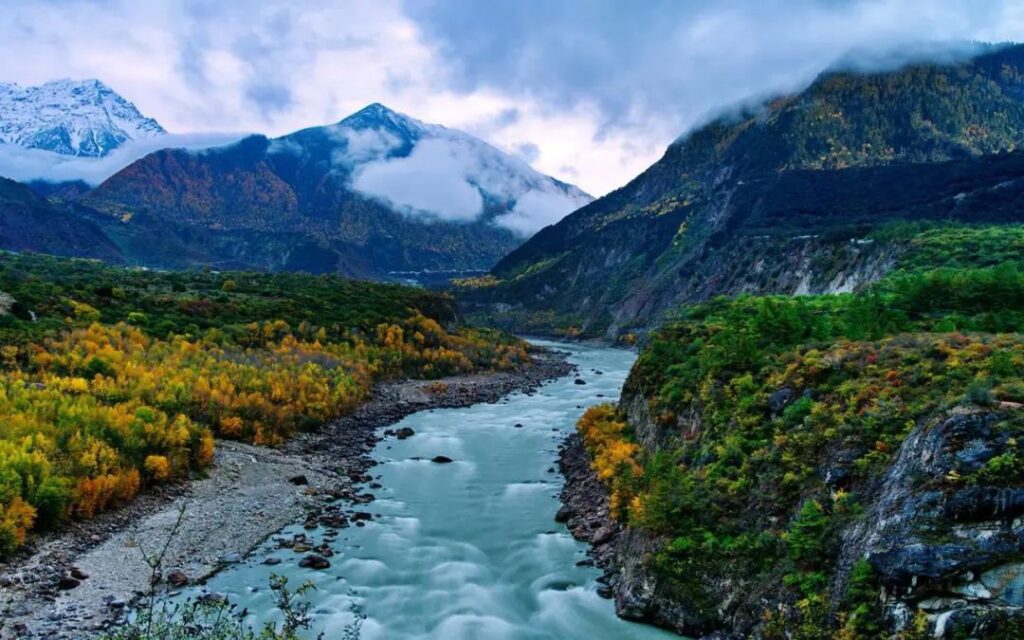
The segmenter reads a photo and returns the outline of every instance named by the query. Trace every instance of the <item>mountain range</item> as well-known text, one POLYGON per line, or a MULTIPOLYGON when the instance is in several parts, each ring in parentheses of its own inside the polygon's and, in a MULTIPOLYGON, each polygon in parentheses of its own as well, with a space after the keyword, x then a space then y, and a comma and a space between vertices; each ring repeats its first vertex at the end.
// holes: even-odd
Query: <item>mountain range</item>
MULTIPOLYGON (((201 150, 166 149, 144 156, 94 188, 82 183, 31 186, 50 205, 106 237, 121 262, 167 268, 203 266, 335 273, 384 279, 404 272, 493 271, 462 290, 468 311, 504 326, 534 331, 560 331, 573 326, 587 335, 611 338, 655 326, 681 303, 741 292, 815 292, 853 290, 880 276, 893 261, 892 249, 865 238, 880 226, 902 220, 1015 220, 1022 162, 1018 147, 1024 136, 1024 48, 1000 47, 955 63, 920 63, 885 72, 827 70, 804 90, 723 115, 679 138, 652 167, 622 188, 596 201, 578 189, 532 170, 527 164, 465 133, 424 123, 375 103, 335 124, 305 129, 275 139, 255 134, 233 144, 201 150)), ((54 102, 127 104, 99 82, 45 84, 51 94, 62 87, 71 96, 54 102)), ((11 247, 27 243, 0 236, 0 244, 11 247)), ((77 119, 55 126, 70 131, 77 119)))
POLYGON ((24 87, 10 83, 0 83, 0 142, 72 156, 99 157, 104 156, 129 141, 159 137, 167 133, 156 120, 143 116, 134 105, 99 80, 57 80, 33 87, 24 87))
MULTIPOLYGON (((90 235, 97 227, 117 251, 103 255, 121 262, 163 268, 214 267, 265 270, 296 270, 370 278, 390 278, 410 272, 485 271, 522 241, 523 236, 590 201, 591 197, 575 187, 536 172, 524 162, 468 134, 416 120, 375 103, 333 125, 305 129, 276 139, 254 134, 232 144, 202 150, 164 149, 139 159, 94 188, 81 182, 54 184, 36 181, 30 186, 73 225, 78 220, 90 235)), ((77 141, 77 145, 56 144, 49 149, 96 153, 125 138, 126 120, 109 118, 90 138, 111 143, 84 145, 86 125, 101 122, 70 107, 68 121, 49 120, 50 139, 15 117, 2 126, 21 133, 9 138, 19 144, 41 145, 44 139, 77 141)), ((63 102, 79 105, 83 86, 96 88, 93 111, 114 114, 116 109, 103 107, 107 102, 132 106, 99 83, 46 84, 51 95, 62 86, 68 93, 63 102)), ((0 229, 0 247, 13 248, 27 245, 26 236, 48 237, 25 225, 0 229)), ((134 132, 156 133, 160 126, 144 118, 134 132)), ((50 252, 65 253, 68 245, 57 243, 50 252)), ((48 251, 45 241, 33 240, 36 250, 48 251)))
POLYGON ((992 49, 971 59, 945 64, 921 63, 886 72, 826 71, 801 93, 778 97, 754 107, 723 115, 675 141, 656 163, 630 183, 544 229, 500 261, 487 278, 469 282, 463 292, 473 313, 505 326, 536 331, 572 331, 611 339, 658 325, 681 304, 735 293, 807 293, 854 290, 882 275, 893 263, 895 247, 873 242, 868 234, 890 223, 916 220, 1021 221, 1020 195, 1024 189, 1024 156, 1018 149, 1024 139, 1024 46, 992 49))

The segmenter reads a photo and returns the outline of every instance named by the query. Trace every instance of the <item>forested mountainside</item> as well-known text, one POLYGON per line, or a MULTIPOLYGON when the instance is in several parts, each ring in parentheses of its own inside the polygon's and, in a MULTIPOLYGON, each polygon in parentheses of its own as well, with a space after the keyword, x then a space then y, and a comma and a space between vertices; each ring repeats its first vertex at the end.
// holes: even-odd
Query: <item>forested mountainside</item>
POLYGON ((451 297, 417 288, 349 281, 332 276, 235 272, 162 272, 106 267, 101 262, 0 253, 0 413, 4 421, 0 436, 0 559, 21 545, 30 531, 60 527, 69 520, 86 518, 129 501, 141 488, 188 477, 212 463, 216 436, 273 446, 298 431, 348 412, 362 402, 374 382, 391 377, 434 378, 459 372, 515 368, 527 360, 523 342, 494 332, 461 327, 451 297))
POLYGON ((7 250, 47 252, 58 255, 74 255, 116 262, 122 261, 121 251, 106 235, 99 226, 59 206, 55 206, 24 185, 4 178, 0 178, 0 247, 7 250))
POLYGON ((393 271, 485 270, 522 241, 520 224, 538 198, 544 207, 559 205, 567 212, 591 200, 584 192, 534 171, 529 166, 464 133, 423 123, 375 104, 334 125, 310 128, 276 139, 252 135, 235 144, 199 151, 166 149, 142 158, 76 200, 78 206, 103 214, 91 216, 122 249, 130 262, 172 268, 208 263, 231 268, 304 271, 379 278, 393 271), (466 203, 435 202, 437 189, 457 190, 466 203), (397 166, 402 175, 386 173, 397 166))
MULTIPOLYGON (((836 639, 956 637, 1019 638, 1024 630, 1024 563, 1024 455, 1017 450, 1024 433, 1024 226, 949 226, 927 229, 904 225, 892 233, 905 236, 905 248, 891 273, 861 292, 810 296, 740 296, 682 308, 678 319, 655 333, 634 367, 620 403, 588 410, 578 425, 597 474, 609 489, 609 510, 622 532, 600 535, 620 613, 696 636, 717 633, 733 637, 836 639)), ((574 528, 591 515, 577 512, 567 519, 574 528)))
POLYGON ((1024 46, 998 48, 956 65, 918 64, 894 71, 866 74, 844 71, 827 71, 802 93, 769 101, 758 109, 719 118, 670 145, 662 159, 630 183, 543 230, 498 263, 489 276, 461 283, 475 317, 526 330, 580 333, 611 338, 654 327, 682 302, 702 301, 719 294, 820 292, 856 289, 884 274, 901 248, 864 241, 870 230, 893 220, 953 220, 967 222, 1010 222, 1020 220, 1021 171, 1024 161, 1016 150, 1024 136, 1024 46))

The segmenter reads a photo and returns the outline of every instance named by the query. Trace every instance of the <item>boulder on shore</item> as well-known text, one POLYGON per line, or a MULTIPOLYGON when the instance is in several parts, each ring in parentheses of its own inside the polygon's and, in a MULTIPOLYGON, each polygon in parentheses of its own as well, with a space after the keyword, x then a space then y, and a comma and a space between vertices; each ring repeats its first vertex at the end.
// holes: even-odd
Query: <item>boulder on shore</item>
POLYGON ((186 585, 190 582, 188 577, 182 570, 173 570, 167 574, 166 579, 167 583, 175 587, 181 587, 186 585))

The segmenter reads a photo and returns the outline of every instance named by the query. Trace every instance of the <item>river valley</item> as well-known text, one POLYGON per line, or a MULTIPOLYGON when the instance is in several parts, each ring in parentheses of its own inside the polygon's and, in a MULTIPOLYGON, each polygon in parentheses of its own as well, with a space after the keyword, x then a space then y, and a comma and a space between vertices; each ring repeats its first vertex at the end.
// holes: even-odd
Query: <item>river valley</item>
POLYGON ((376 500, 363 508, 375 516, 363 526, 347 528, 332 544, 331 566, 319 572, 297 566, 304 555, 279 546, 274 539, 304 535, 316 546, 323 541, 327 530, 288 527, 254 552, 247 560, 211 578, 201 590, 226 594, 236 603, 254 613, 254 622, 262 622, 273 610, 269 582, 272 573, 287 577, 293 587, 309 579, 317 587, 306 596, 314 604, 315 628, 329 638, 339 637, 360 611, 364 617, 360 636, 366 640, 408 638, 506 638, 527 639, 586 638, 646 639, 676 637, 658 630, 617 619, 611 602, 597 595, 599 571, 585 563, 587 548, 553 520, 562 479, 556 470, 557 448, 586 406, 616 398, 635 356, 627 351, 586 346, 541 343, 571 351, 570 360, 579 367, 579 373, 551 381, 532 394, 516 393, 499 401, 458 409, 437 409, 411 415, 389 428, 411 427, 416 435, 404 440, 387 438, 373 451, 376 500), (436 455, 453 459, 448 465, 431 461, 436 455))

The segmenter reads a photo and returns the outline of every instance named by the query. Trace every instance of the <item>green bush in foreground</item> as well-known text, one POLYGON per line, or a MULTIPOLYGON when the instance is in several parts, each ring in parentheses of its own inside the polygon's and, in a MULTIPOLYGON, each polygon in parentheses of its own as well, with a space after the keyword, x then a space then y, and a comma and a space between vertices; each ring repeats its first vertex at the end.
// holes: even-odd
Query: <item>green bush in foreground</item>
POLYGON ((294 596, 302 597, 310 586, 305 584, 293 593, 287 591, 284 578, 273 577, 271 585, 275 592, 276 604, 284 616, 284 620, 281 624, 268 623, 258 631, 254 630, 235 607, 220 599, 196 600, 174 605, 164 602, 139 610, 132 621, 108 635, 101 636, 102 640, 298 640, 297 631, 310 628, 311 624, 308 616, 309 602, 294 602, 294 596))

